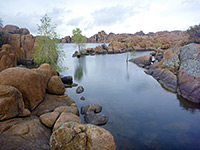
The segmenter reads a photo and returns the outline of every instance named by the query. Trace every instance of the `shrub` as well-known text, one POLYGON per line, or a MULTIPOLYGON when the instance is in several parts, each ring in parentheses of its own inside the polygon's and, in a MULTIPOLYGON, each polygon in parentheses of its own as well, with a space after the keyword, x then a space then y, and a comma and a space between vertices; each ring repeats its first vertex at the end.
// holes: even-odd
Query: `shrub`
POLYGON ((199 43, 200 43, 200 24, 198 25, 192 26, 187 30, 187 34, 188 33, 190 37, 188 38, 190 38, 190 42, 199 43))

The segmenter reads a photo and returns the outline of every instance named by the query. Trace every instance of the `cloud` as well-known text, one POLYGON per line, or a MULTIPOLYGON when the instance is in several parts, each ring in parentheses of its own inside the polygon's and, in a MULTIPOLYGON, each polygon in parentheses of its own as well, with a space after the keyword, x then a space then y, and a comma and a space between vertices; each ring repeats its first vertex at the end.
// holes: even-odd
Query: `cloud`
POLYGON ((67 24, 67 25, 76 26, 77 27, 80 23, 80 22, 84 20, 84 17, 80 16, 81 17, 74 18, 68 21, 67 24))
POLYGON ((107 25, 109 26, 120 22, 123 21, 129 17, 135 14, 136 13, 135 8, 134 6, 127 6, 118 5, 108 8, 103 8, 95 11, 90 15, 92 16, 94 20, 94 24, 98 25, 107 26, 107 25))

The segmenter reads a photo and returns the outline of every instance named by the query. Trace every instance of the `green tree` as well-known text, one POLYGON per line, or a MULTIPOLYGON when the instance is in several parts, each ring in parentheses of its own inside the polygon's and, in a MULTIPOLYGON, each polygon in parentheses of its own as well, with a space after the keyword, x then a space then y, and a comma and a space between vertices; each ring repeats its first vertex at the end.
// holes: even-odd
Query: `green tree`
POLYGON ((1 18, 0 19, 0 27, 3 27, 3 22, 1 18))
POLYGON ((41 21, 41 25, 37 25, 38 27, 38 31, 36 39, 37 46, 35 48, 33 55, 33 60, 37 66, 41 65, 43 63, 49 63, 53 69, 54 69, 57 71, 61 71, 61 67, 58 64, 58 57, 60 62, 62 62, 63 58, 63 52, 61 49, 61 45, 58 44, 59 42, 57 33, 55 32, 56 26, 51 24, 51 18, 46 14, 39 20, 41 21))
POLYGON ((73 40, 77 46, 79 51, 83 49, 84 47, 85 49, 85 43, 87 42, 87 38, 86 37, 82 35, 82 31, 78 28, 77 28, 72 31, 73 35, 73 40))

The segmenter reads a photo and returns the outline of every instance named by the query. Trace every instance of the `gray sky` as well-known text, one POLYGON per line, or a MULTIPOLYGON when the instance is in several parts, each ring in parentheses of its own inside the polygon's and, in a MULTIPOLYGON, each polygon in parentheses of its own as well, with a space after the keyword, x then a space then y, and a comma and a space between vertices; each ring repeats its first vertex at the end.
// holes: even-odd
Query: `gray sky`
POLYGON ((128 0, 59 0, 1 0, 0 18, 2 18, 4 25, 8 24, 12 24, 16 25, 20 27, 24 27, 28 28, 33 35, 37 35, 37 24, 40 24, 40 19, 46 12, 51 18, 53 23, 58 25, 56 30, 61 37, 68 35, 72 35, 72 30, 78 26, 83 32, 85 36, 89 37, 95 34, 99 31, 103 30, 107 33, 111 32, 118 33, 134 33, 138 31, 142 30, 146 33, 167 30, 171 31, 174 30, 186 30, 190 26, 200 23, 200 0, 128 0))

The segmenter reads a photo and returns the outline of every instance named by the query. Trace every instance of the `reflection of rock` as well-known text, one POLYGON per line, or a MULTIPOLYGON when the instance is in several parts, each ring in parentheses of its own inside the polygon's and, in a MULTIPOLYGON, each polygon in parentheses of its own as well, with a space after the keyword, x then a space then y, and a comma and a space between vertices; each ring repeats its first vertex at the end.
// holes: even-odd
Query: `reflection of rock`
POLYGON ((83 92, 84 92, 84 88, 81 86, 80 86, 76 89, 76 93, 79 94, 83 92))
POLYGON ((191 111, 192 113, 199 110, 200 109, 200 105, 195 103, 191 102, 179 95, 177 95, 177 99, 179 99, 180 105, 181 106, 185 109, 191 111))
POLYGON ((85 115, 84 118, 85 122, 88 123, 98 125, 103 125, 107 123, 108 119, 108 117, 104 115, 96 115, 96 113, 98 113, 102 111, 102 107, 100 105, 96 104, 90 104, 90 105, 83 107, 81 107, 81 114, 84 115, 85 115))
POLYGON ((115 149, 115 145, 113 137, 110 133, 104 129, 103 128, 88 124, 80 124, 73 122, 68 122, 66 123, 65 123, 56 130, 53 133, 50 139, 50 145, 52 149, 75 149, 73 150, 86 149, 90 150, 89 149, 93 150, 97 149, 102 150, 113 150, 115 149))

